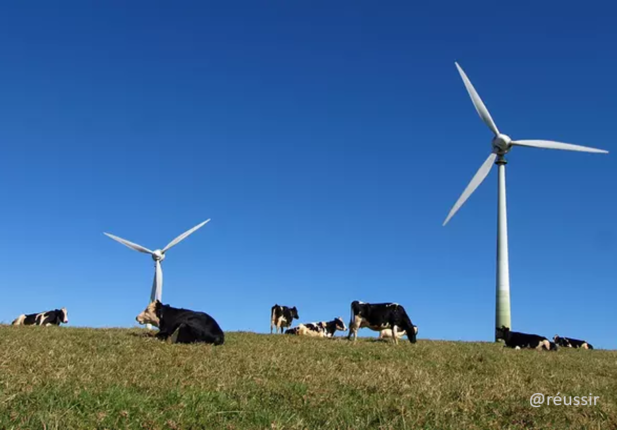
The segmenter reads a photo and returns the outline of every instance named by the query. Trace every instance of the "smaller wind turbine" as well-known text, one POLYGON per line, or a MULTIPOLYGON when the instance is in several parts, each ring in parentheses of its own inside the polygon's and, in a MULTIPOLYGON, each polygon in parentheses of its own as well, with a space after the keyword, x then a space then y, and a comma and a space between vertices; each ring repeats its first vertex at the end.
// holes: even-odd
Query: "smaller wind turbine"
MULTIPOLYGON (((152 251, 142 246, 108 233, 103 233, 107 236, 133 250, 151 255, 155 263, 155 268, 154 279, 150 298, 150 302, 157 300, 162 301, 162 294, 163 276, 161 263, 165 258, 165 253, 174 246, 176 245, 210 221, 208 218, 207 220, 185 232, 177 237, 161 250, 159 249, 152 251)), ((147 328, 150 329, 151 325, 147 323, 147 328)))

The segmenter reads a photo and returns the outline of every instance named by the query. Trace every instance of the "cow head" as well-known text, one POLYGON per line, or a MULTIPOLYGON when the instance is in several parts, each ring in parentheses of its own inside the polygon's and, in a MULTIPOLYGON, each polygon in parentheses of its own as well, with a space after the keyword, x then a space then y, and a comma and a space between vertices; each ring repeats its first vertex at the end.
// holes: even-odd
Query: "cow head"
POLYGON ((413 332, 411 333, 410 334, 408 329, 406 332, 407 336, 410 343, 415 343, 417 342, 417 338, 416 336, 417 332, 417 328, 416 326, 412 324, 413 328, 413 332))
POLYGON ((510 332, 510 329, 504 325, 502 327, 496 328, 496 338, 505 340, 507 339, 510 332))
POLYGON ((141 312, 136 318, 137 322, 142 325, 145 324, 150 324, 154 326, 159 327, 160 323, 160 314, 162 303, 157 299, 149 304, 144 311, 141 312))
POLYGON ((67 324, 68 322, 68 312, 66 308, 64 307, 59 311, 62 323, 67 324))
POLYGON ((334 321, 335 321, 335 326, 337 330, 342 331, 347 331, 347 328, 342 318, 341 317, 337 317, 334 321))
POLYGON ((296 306, 295 306, 290 309, 291 311, 292 319, 299 319, 298 311, 297 310, 296 306))

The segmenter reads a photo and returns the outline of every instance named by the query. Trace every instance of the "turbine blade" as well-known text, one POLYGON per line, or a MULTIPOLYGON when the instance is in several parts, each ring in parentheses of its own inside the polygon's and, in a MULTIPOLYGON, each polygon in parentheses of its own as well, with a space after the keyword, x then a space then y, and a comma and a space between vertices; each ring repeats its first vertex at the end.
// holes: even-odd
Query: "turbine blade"
POLYGON ((104 233, 105 235, 122 244, 133 250, 144 253, 150 254, 154 253, 152 251, 140 245, 133 243, 129 241, 113 235, 112 234, 104 233))
POLYGON ((162 294, 163 276, 161 262, 157 260, 155 263, 155 274, 152 287, 151 294, 151 302, 157 300, 162 301, 162 294))
POLYGON ((554 141, 540 140, 517 140, 515 141, 511 141, 511 145, 515 145, 531 147, 547 149, 554 149, 576 151, 582 152, 599 153, 608 153, 608 151, 594 148, 571 144, 558 142, 554 141))
POLYGON ((161 252, 164 253, 179 243, 194 232, 210 221, 210 219, 208 219, 177 237, 168 244, 161 252))
POLYGON ((456 61, 455 64, 463 81, 474 106, 477 112, 486 125, 487 125, 496 136, 500 134, 500 133, 491 116, 483 102, 469 79, 463 70, 456 61))
POLYGON ((486 160, 479 169, 476 173, 455 204, 452 208, 446 219, 443 224, 444 227, 448 222, 486 177, 495 161, 498 154, 492 153, 486 160))

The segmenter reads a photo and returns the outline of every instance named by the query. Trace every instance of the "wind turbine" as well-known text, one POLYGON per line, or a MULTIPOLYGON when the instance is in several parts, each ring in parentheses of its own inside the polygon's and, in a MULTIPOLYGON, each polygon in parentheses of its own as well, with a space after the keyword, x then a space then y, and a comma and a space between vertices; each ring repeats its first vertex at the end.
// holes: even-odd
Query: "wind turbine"
MULTIPOLYGON (((162 262, 166 256, 166 252, 173 247, 210 221, 208 218, 207 220, 190 229, 177 237, 161 250, 159 249, 152 251, 142 246, 108 233, 103 233, 107 236, 133 250, 151 255, 155 263, 155 270, 153 283, 150 298, 150 302, 156 300, 162 301, 162 289, 163 281, 162 262)), ((151 325, 147 323, 147 328, 150 329, 151 325)))
MULTIPOLYGON (((455 61, 455 64, 478 114, 494 135, 491 143, 492 149, 491 153, 472 179, 452 208, 443 224, 444 227, 486 177, 494 164, 498 164, 498 217, 497 252, 496 297, 496 328, 503 326, 511 328, 510 299, 507 223, 505 167, 507 163, 505 156, 513 147, 517 146, 599 153, 608 153, 608 151, 571 144, 545 140, 513 140, 507 135, 501 133, 495 124, 487 109, 463 69, 455 61)), ((494 338, 497 342, 497 332, 494 338)))

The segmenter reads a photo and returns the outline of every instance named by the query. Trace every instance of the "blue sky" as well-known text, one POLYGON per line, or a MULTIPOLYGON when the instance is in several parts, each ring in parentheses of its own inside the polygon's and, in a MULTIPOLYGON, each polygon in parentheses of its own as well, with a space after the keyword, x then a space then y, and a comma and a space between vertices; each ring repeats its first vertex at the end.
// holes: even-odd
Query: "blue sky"
POLYGON ((212 221, 169 253, 164 263, 164 303, 209 312, 225 330, 269 331, 269 311, 274 303, 298 306, 302 322, 349 316, 350 301, 403 303, 424 339, 492 340, 494 319, 497 179, 495 170, 445 228, 441 222, 490 150, 491 134, 478 117, 453 63, 460 61, 501 130, 516 138, 544 138, 608 149, 609 155, 516 148, 508 158, 508 198, 513 329, 552 337, 555 333, 589 340, 595 347, 614 348, 617 239, 617 216, 614 124, 617 102, 615 45, 617 32, 612 14, 564 4, 501 5, 495 10, 485 4, 416 5, 406 2, 240 2, 104 2, 70 1, 61 9, 48 2, 0 4, 0 153, 1 321, 9 322, 19 314, 67 306, 72 326, 131 327, 148 300, 153 272, 152 260, 104 237, 104 230, 153 249, 209 217, 212 221))

